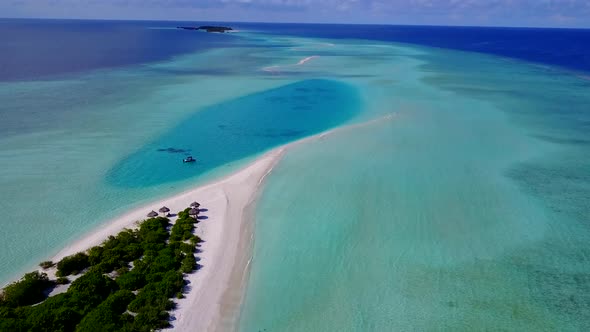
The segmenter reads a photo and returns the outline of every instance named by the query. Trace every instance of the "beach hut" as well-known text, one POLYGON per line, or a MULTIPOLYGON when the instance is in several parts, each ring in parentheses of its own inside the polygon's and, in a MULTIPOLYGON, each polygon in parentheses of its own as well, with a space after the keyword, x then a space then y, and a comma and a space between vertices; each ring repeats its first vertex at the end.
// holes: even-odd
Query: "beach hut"
POLYGON ((164 214, 164 216, 166 216, 170 210, 170 209, 165 206, 161 208, 160 207, 159 212, 164 214))
POLYGON ((195 218, 196 220, 198 213, 199 215, 199 210, 195 208, 193 208, 189 210, 189 216, 195 218))
POLYGON ((195 208, 199 208, 200 206, 200 204, 199 203, 195 201, 196 202, 191 203, 190 206, 191 207, 195 208))
POLYGON ((147 217, 152 218, 153 218, 158 216, 158 213, 152 210, 151 212, 147 214, 147 217))

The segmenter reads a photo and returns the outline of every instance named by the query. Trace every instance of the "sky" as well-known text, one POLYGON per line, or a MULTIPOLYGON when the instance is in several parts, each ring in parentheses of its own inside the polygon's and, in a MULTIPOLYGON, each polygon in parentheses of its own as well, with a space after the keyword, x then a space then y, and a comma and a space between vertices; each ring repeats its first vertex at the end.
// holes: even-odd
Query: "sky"
POLYGON ((202 21, 290 22, 313 23, 363 23, 386 24, 502 26, 553 27, 579 27, 590 28, 590 0, 0 0, 0 17, 12 17, 100 19, 180 20, 202 21))

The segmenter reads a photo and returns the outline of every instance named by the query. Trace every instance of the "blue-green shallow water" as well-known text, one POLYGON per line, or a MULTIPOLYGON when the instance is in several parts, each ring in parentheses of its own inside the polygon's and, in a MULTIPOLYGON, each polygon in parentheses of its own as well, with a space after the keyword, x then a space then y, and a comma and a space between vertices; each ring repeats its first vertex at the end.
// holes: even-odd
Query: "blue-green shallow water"
POLYGON ((354 87, 336 81, 315 79, 302 81, 217 104, 197 112, 163 135, 116 165, 108 172, 107 181, 118 186, 141 187, 190 178, 224 165, 259 153, 294 140, 321 132, 351 119, 360 109, 360 99, 354 87), (198 163, 183 164, 181 160, 190 154, 198 159, 198 163))
POLYGON ((319 141, 292 149, 269 179, 256 213, 255 238, 250 278, 238 328, 244 331, 370 331, 445 330, 584 331, 589 329, 590 264, 588 260, 590 175, 588 76, 489 56, 358 40, 321 40, 241 33, 233 47, 207 50, 161 62, 30 81, 0 83, 0 191, 0 210, 11 212, 1 225, 0 279, 6 280, 23 272, 93 227, 140 204, 178 192, 238 167, 243 161, 274 146, 345 123, 358 123, 378 118, 370 124, 339 131, 319 141), (179 163, 186 152, 195 155, 202 163, 188 166, 179 163), (294 65, 307 56, 320 55, 303 65, 294 65), (176 153, 157 150, 169 148, 187 150, 176 153), (394 113, 388 121, 382 116, 394 113))
MULTIPOLYGON (((347 83, 318 79, 317 75, 300 76, 300 84, 289 75, 273 76, 261 70, 289 56, 280 52, 288 44, 281 42, 277 50, 275 40, 257 40, 249 38, 244 33, 244 38, 234 38, 231 47, 207 49, 155 63, 145 63, 112 69, 98 69, 88 72, 46 77, 41 81, 0 82, 0 193, 0 210, 11 213, 3 219, 0 237, 0 281, 4 283, 17 278, 102 223, 127 212, 131 209, 174 194, 233 171, 255 156, 274 146, 336 125, 359 112, 361 106, 356 88, 347 83), (184 155, 149 150, 150 143, 158 145, 161 139, 174 141, 174 145, 196 145, 192 153, 202 161, 196 165, 182 165, 184 155), (301 97, 296 103, 301 109, 284 109, 276 97, 274 111, 269 108, 277 91, 286 93, 285 98, 301 97), (213 129, 193 120, 225 121, 224 116, 236 116, 241 121, 222 131, 217 122, 213 129), (247 117, 237 111, 238 103, 246 103, 269 116, 261 117, 251 114, 247 117), (213 148, 219 141, 206 135, 221 135, 238 146, 213 148), (121 170, 136 170, 128 176, 147 180, 142 186, 137 179, 123 184, 121 170), (277 132, 262 131, 272 120, 284 124, 277 132), (141 157, 141 151, 155 152, 158 160, 151 161, 141 157), (161 169, 159 162, 170 165, 172 169, 161 169), (137 156, 138 165, 127 162, 137 156), (314 122, 309 119, 310 112, 314 112, 314 122), (305 116, 296 117, 295 110, 305 116), (177 144, 178 138, 188 141, 177 144), (305 92, 308 86, 316 90, 305 92), (259 94, 269 89, 271 94, 259 94), (206 149, 200 142, 208 142, 206 149)), ((299 61, 300 55, 292 56, 294 61, 299 61)))
POLYGON ((291 151, 269 177, 258 206, 252 265, 238 328, 243 331, 585 331, 590 328, 590 144, 589 80, 566 72, 493 57, 440 50, 427 50, 413 57, 424 61, 409 74, 392 76, 393 81, 372 81, 371 88, 391 91, 370 100, 368 108, 385 111, 398 104, 395 119, 353 128, 291 151))

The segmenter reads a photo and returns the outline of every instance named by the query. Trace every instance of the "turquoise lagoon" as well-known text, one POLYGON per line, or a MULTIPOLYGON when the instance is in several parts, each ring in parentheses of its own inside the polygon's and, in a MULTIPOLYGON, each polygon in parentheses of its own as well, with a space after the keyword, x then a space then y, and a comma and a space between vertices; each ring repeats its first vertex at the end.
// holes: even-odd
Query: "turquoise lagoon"
POLYGON ((395 117, 338 131, 324 139, 293 149, 270 175, 257 207, 253 259, 238 327, 242 331, 496 331, 581 331, 590 329, 590 277, 589 244, 590 150, 588 125, 590 120, 590 81, 566 71, 491 56, 433 49, 367 45, 362 50, 376 52, 354 55, 366 75, 360 79, 356 66, 337 64, 340 76, 348 72, 366 98, 365 113, 358 120, 394 112, 395 117))
POLYGON ((360 103, 356 90, 352 87, 336 81, 315 79, 301 81, 210 106, 185 119, 177 126, 165 134, 114 166, 107 176, 107 180, 115 185, 129 187, 141 187, 182 180, 254 155, 297 139, 325 131, 351 118, 359 111, 360 103), (196 164, 185 165, 179 162, 184 156, 193 155, 200 161, 196 164))
POLYGON ((336 127, 342 128, 323 138, 291 149, 266 182, 256 209, 252 262, 236 329, 243 331, 531 330, 588 330, 590 323, 589 201, 590 194, 589 81, 566 71, 492 56, 374 41, 313 39, 243 32, 233 47, 211 49, 155 63, 99 70, 40 81, 0 82, 0 94, 3 110, 20 110, 19 117, 6 117, 0 141, 0 209, 8 212, 1 236, 0 280, 9 281, 80 236, 125 211, 226 174, 273 147, 336 127), (202 162, 185 166, 179 162, 188 153, 202 162), (303 57, 320 56, 302 65, 296 65, 303 57))
MULTIPOLYGON (((295 80, 290 77, 270 77, 261 68, 273 63, 271 58, 259 56, 265 50, 253 42, 242 47, 218 48, 176 57, 168 61, 64 75, 37 81, 0 82, 0 92, 2 123, 0 135, 0 209, 7 213, 0 239, 0 280, 7 282, 35 266, 40 261, 49 258, 61 248, 108 220, 130 209, 186 189, 232 171, 256 155, 281 143, 334 126, 359 111, 358 97, 353 88, 342 82, 309 80, 295 80), (315 121, 298 125, 295 121, 277 133, 257 132, 256 146, 242 145, 243 153, 236 148, 231 156, 244 160, 231 159, 228 154, 233 147, 228 145, 209 156, 202 155, 201 149, 212 153, 214 146, 198 146, 192 153, 206 164, 179 170, 190 171, 177 177, 149 181, 142 186, 137 179, 129 178, 122 182, 124 172, 137 166, 129 161, 140 161, 139 172, 132 175, 140 179, 166 170, 141 167, 151 157, 148 152, 155 152, 166 166, 180 162, 184 156, 151 150, 151 146, 168 148, 172 139, 192 136, 197 140, 202 139, 205 131, 190 126, 202 116, 217 122, 213 127, 219 129, 227 120, 223 116, 236 115, 235 100, 245 101, 259 111, 271 107, 276 89, 287 85, 285 98, 300 98, 297 105, 308 112, 315 110, 315 93, 327 97, 317 101, 320 106, 336 106, 343 100, 342 112, 331 117, 329 111, 315 121), (226 110, 213 117, 211 110, 221 108, 226 110), (148 154, 145 159, 141 157, 141 150, 148 154), (315 92, 319 81, 325 83, 315 92)), ((280 110, 247 118, 250 122, 240 123, 240 128, 225 128, 226 136, 238 140, 239 134, 245 134, 244 143, 255 133, 246 131, 249 124, 259 129, 274 122, 280 110)), ((215 137, 205 137, 206 142, 216 142, 215 137)), ((182 142, 185 147, 194 143, 182 142)), ((159 162, 149 165, 159 167, 159 162)), ((219 134, 213 130, 209 134, 219 134)))
MULTIPOLYGON (((2 227, 0 259, 0 280, 8 282, 50 257, 61 248, 108 220, 128 210, 206 182, 237 169, 248 161, 273 147, 327 130, 347 121, 360 112, 362 102, 356 88, 348 83, 316 75, 297 77, 297 67, 289 74, 270 74, 263 70, 267 65, 281 65, 273 49, 297 46, 282 40, 258 40, 245 33, 242 42, 226 48, 215 48, 175 57, 168 61, 64 75, 37 81, 0 82, 3 121, 0 139, 0 187, 2 191, 0 209, 10 213, 2 227), (185 165, 181 162, 188 153, 200 160, 197 164, 185 165)), ((281 59, 286 62, 300 60, 296 54, 281 59)))

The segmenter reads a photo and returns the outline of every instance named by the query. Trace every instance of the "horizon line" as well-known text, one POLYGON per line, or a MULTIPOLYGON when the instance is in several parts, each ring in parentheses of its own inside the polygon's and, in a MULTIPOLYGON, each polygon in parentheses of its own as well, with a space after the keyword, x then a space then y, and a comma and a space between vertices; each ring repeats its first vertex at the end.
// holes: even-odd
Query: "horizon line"
POLYGON ((219 21, 197 20, 163 19, 131 19, 109 18, 68 18, 46 17, 0 17, 0 20, 49 20, 84 21, 115 21, 126 22, 130 21, 135 22, 192 22, 215 23, 231 23, 262 24, 289 24, 312 25, 348 25, 371 26, 389 26, 412 27, 429 27, 484 28, 496 28, 500 29, 504 28, 517 29, 557 29, 580 30, 590 30, 590 27, 533 26, 499 25, 450 25, 428 24, 406 24, 384 23, 360 23, 356 22, 352 23, 324 22, 272 22, 250 21, 219 21))

